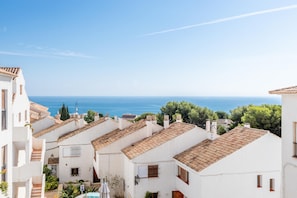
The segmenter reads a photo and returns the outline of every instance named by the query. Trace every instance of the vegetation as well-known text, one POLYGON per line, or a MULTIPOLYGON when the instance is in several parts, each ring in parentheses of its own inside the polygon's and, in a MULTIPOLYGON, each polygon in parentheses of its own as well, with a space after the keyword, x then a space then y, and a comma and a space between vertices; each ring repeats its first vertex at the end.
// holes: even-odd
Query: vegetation
POLYGON ((65 121, 66 120, 70 118, 69 111, 67 106, 65 106, 64 102, 62 106, 59 110, 60 117, 60 121, 61 120, 65 121))
POLYGON ((52 175, 52 171, 46 166, 48 165, 44 165, 43 170, 44 175, 45 173, 46 178, 45 191, 53 190, 58 188, 58 178, 56 176, 52 175))
POLYGON ((183 122, 194 124, 195 124, 200 127, 205 128, 205 124, 207 119, 213 120, 217 120, 218 118, 217 114, 213 111, 207 108, 203 108, 188 102, 183 101, 181 102, 168 102, 165 106, 161 107, 161 113, 157 116, 158 122, 159 124, 163 124, 163 119, 164 115, 169 115, 170 124, 171 123, 176 121, 176 114, 180 114, 182 118, 183 122))
MULTIPOLYGON (((238 126, 244 125, 244 123, 249 123, 252 128, 256 128, 261 129, 268 130, 276 135, 281 136, 281 105, 271 105, 265 104, 258 106, 254 105, 242 106, 236 108, 230 111, 230 114, 223 111, 219 111, 215 112, 207 108, 203 108, 188 102, 183 101, 181 102, 169 102, 164 106, 160 108, 161 112, 156 115, 158 124, 163 125, 163 121, 164 115, 169 115, 170 123, 176 122, 176 115, 179 114, 181 115, 183 122, 194 124, 200 127, 205 128, 205 124, 207 119, 211 120, 224 119, 228 119, 232 120, 232 124, 228 127, 222 125, 218 125, 217 131, 220 135, 225 133, 230 130, 238 126)), ((141 119, 145 119, 147 115, 153 115, 153 113, 144 113, 135 119, 136 122, 141 119)))
MULTIPOLYGON (((81 194, 80 189, 80 185, 84 183, 84 180, 79 180, 79 182, 68 182, 67 184, 62 191, 60 195, 60 198, 72 198, 76 197, 81 194)), ((96 186, 92 186, 93 185, 89 186, 85 186, 83 193, 94 192, 98 192, 99 188, 96 186)))
MULTIPOLYGON (((4 196, 5 195, 6 195, 8 187, 8 183, 5 181, 1 181, 0 184, 0 190, 4 196)), ((3 174, 7 173, 6 172, 6 169, 5 169, 1 171, 0 170, 0 175, 3 174)))

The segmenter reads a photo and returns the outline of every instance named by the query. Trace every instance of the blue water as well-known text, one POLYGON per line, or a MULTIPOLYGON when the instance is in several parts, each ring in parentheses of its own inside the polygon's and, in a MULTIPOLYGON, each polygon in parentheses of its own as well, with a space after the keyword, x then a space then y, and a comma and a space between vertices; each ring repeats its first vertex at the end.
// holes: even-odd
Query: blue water
POLYGON ((256 105, 267 104, 281 104, 281 100, 280 97, 100 97, 95 96, 93 97, 86 97, 82 96, 76 97, 72 96, 67 97, 57 96, 58 97, 50 96, 30 96, 29 99, 34 102, 42 105, 48 107, 50 112, 52 116, 56 115, 58 111, 61 107, 63 103, 68 107, 70 113, 74 113, 76 105, 77 103, 79 115, 85 113, 89 110, 95 111, 104 115, 115 116, 121 116, 128 113, 139 115, 146 112, 156 113, 160 113, 160 108, 170 101, 178 101, 176 102, 185 101, 190 102, 197 105, 201 107, 206 107, 214 111, 224 111, 228 113, 233 109, 237 107, 252 104, 256 105))

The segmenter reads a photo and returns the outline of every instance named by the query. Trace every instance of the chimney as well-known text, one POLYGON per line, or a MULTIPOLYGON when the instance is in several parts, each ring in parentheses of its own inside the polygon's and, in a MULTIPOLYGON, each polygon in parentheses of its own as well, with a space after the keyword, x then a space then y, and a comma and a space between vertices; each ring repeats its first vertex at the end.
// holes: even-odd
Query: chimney
MULTIPOLYGON (((217 122, 214 121, 211 123, 210 130, 211 131, 207 131, 207 133, 208 139, 212 140, 216 139, 217 135, 217 122)), ((210 121, 209 122, 210 124, 210 121)))
POLYGON ((151 115, 147 115, 146 120, 146 128, 147 132, 146 133, 146 137, 148 137, 152 136, 153 128, 152 124, 153 124, 152 118, 153 119, 151 115))
POLYGON ((94 117, 94 121, 98 121, 100 118, 98 113, 96 112, 94 117))
POLYGON ((244 127, 249 128, 250 128, 250 123, 246 123, 245 122, 244 127))
POLYGON ((182 119, 181 114, 176 114, 176 122, 182 122, 182 119))
POLYGON ((123 118, 118 118, 118 126, 119 124, 118 128, 121 130, 125 129, 123 127, 123 118))
POLYGON ((210 132, 210 120, 208 118, 206 121, 206 131, 209 132, 210 132))
POLYGON ((152 115, 152 122, 153 124, 157 124, 157 122, 156 115, 152 115))
POLYGON ((169 127, 169 115, 164 115, 164 122, 163 120, 164 127, 165 129, 169 127))
POLYGON ((211 132, 215 134, 217 133, 217 122, 213 121, 211 125, 211 132))

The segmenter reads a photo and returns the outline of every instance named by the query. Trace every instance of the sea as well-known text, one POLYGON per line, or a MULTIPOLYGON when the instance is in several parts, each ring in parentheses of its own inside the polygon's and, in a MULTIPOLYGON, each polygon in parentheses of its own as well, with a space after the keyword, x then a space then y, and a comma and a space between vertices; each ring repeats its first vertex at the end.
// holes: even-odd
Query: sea
POLYGON ((206 107, 214 111, 223 111, 227 113, 236 108, 242 106, 253 104, 253 105, 272 104, 281 105, 281 98, 273 96, 269 97, 183 97, 179 96, 153 97, 154 96, 147 97, 141 96, 137 97, 105 96, 29 96, 30 101, 40 104, 49 108, 49 111, 53 117, 55 116, 64 103, 68 108, 70 113, 75 113, 77 110, 79 114, 85 114, 89 109, 99 113, 110 116, 116 116, 120 117, 124 114, 140 115, 147 112, 154 113, 160 113, 161 106, 165 106, 167 102, 174 101, 179 102, 184 101, 192 103, 201 107, 206 107))

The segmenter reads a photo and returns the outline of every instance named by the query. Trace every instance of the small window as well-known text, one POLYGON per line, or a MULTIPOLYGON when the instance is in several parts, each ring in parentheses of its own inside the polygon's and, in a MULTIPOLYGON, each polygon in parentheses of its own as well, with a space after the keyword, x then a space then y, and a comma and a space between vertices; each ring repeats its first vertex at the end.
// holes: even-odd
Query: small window
POLYGON ((22 95, 23 91, 23 85, 20 85, 20 95, 22 95))
POLYGON ((25 121, 28 121, 27 111, 26 109, 24 113, 25 121))
POLYGON ((148 168, 148 175, 149 179, 151 177, 158 177, 158 165, 149 165, 148 168))
POLYGON ((79 176, 79 168, 71 168, 71 176, 79 176))
POLYGON ((262 188, 262 175, 257 175, 257 186, 258 188, 262 188))
POLYGON ((178 177, 183 181, 188 184, 189 184, 189 172, 179 166, 178 167, 178 177))
POLYGON ((20 111, 18 116, 19 122, 21 122, 21 115, 20 111))
POLYGON ((1 113, 2 118, 1 122, 2 126, 2 130, 6 130, 7 128, 7 90, 2 90, 2 115, 1 113))
POLYGON ((271 178, 270 181, 270 191, 275 191, 275 179, 271 178))

